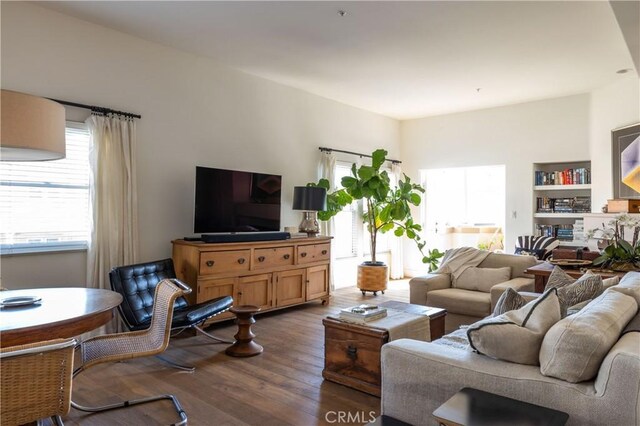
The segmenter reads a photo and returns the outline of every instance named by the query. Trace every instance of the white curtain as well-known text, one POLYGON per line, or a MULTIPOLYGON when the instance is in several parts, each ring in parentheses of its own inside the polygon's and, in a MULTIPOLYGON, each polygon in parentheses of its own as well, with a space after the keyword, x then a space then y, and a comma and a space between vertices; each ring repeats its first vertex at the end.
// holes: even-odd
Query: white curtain
MULTIPOLYGON (((91 137, 90 160, 91 172, 90 199, 92 215, 91 234, 87 259, 87 287, 110 289, 108 274, 112 267, 136 263, 138 254, 138 236, 135 158, 136 124, 132 119, 96 115, 92 115, 86 121, 91 137)), ((101 329, 100 332, 113 332, 118 330, 118 321, 114 320, 101 329)))
MULTIPOLYGON (((318 175, 319 179, 328 179, 330 185, 329 193, 335 190, 335 177, 336 157, 331 152, 321 152, 321 156, 318 168, 318 175)), ((320 221, 321 235, 334 236, 335 230, 335 222, 333 217, 329 221, 320 221)), ((330 282, 330 289, 335 291, 334 276, 333 268, 331 268, 329 280, 330 282)), ((331 264, 335 265, 335 249, 331 249, 331 264)))
MULTIPOLYGON (((404 239, 391 235, 389 242, 389 247, 391 256, 390 265, 390 279, 400 279, 404 277, 403 254, 403 243, 404 239)), ((392 187, 395 187, 402 176, 402 172, 400 164, 396 163, 392 163, 391 170, 391 179, 392 187)))

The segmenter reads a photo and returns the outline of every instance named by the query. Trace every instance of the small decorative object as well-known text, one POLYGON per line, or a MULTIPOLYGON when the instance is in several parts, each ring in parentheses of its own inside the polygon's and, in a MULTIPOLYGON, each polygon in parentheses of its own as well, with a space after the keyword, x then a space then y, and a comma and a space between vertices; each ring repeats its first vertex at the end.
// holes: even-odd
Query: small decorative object
POLYGON ((608 213, 608 205, 603 205, 601 208, 602 213, 608 213))
POLYGON ((588 233, 588 238, 599 238, 599 249, 600 247, 600 242, 606 242, 606 245, 602 251, 601 255, 593 261, 593 265, 618 271, 627 271, 640 270, 640 243, 639 239, 640 231, 640 220, 631 217, 627 214, 622 214, 617 216, 607 224, 609 226, 602 225, 602 228, 591 229, 588 233), (625 229, 629 230, 633 230, 631 243, 624 239, 625 233, 625 229))
MULTIPOLYGON (((393 231, 396 236, 400 237, 404 235, 415 242, 422 255, 422 262, 430 265, 429 272, 437 268, 438 259, 445 255, 436 249, 430 250, 427 255, 423 251, 426 243, 422 241, 419 233, 422 229, 420 225, 414 222, 411 213, 411 206, 418 206, 421 202, 421 194, 426 191, 420 185, 413 183, 406 175, 399 180, 396 188, 391 187, 390 178, 387 172, 380 169, 386 160, 387 150, 379 149, 372 153, 371 165, 351 166, 351 176, 344 176, 341 181, 342 188, 327 194, 327 207, 317 214, 320 220, 328 220, 337 214, 354 200, 364 200, 364 221, 369 232, 371 259, 358 266, 358 287, 364 295, 366 291, 371 291, 376 295, 378 290, 384 292, 387 283, 388 267, 376 259, 376 246, 378 233, 393 231)), ((322 179, 317 183, 311 183, 307 186, 330 189, 329 180, 322 179)))
POLYGON ((310 237, 317 235, 320 231, 317 219, 317 212, 326 209, 326 203, 327 193, 326 188, 306 186, 306 187, 299 186, 294 188, 293 210, 303 210, 303 219, 299 227, 299 231, 306 233, 310 237))

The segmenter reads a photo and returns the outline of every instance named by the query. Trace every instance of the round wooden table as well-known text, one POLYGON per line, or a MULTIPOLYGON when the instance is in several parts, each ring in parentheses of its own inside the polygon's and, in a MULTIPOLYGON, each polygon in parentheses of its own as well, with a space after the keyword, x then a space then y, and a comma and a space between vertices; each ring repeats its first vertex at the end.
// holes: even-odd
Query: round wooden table
POLYGON ((114 315, 113 311, 122 301, 122 296, 118 293, 108 290, 88 288, 41 288, 35 289, 0 291, 0 300, 20 296, 34 296, 42 298, 41 302, 32 305, 17 307, 0 307, 0 347, 6 347, 31 343, 59 338, 69 338, 95 329, 111 320, 114 315))

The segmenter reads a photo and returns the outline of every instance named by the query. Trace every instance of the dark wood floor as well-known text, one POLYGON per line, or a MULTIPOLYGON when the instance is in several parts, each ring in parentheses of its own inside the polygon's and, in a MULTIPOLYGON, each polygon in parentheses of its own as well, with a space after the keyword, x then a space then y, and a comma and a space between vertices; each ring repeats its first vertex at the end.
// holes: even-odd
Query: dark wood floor
MULTIPOLYGON (((315 425, 335 423, 335 412, 348 412, 363 419, 361 424, 367 421, 371 412, 379 414, 379 398, 323 380, 321 375, 324 359, 322 318, 344 307, 364 302, 394 300, 408 301, 408 281, 396 281, 390 283, 385 295, 372 296, 369 292, 365 297, 354 287, 335 291, 328 307, 316 302, 258 316, 253 329, 259 343, 265 347, 262 355, 246 359, 228 357, 224 353, 227 344, 213 344, 204 336, 179 336, 173 339, 165 355, 170 359, 198 367, 194 373, 180 371, 169 367, 154 358, 143 358, 127 362, 103 364, 89 369, 74 380, 74 400, 86 405, 101 404, 165 393, 175 394, 187 412, 190 425, 315 425)), ((73 409, 64 419, 67 425, 117 425, 168 424, 178 420, 169 401, 164 401, 97 414, 86 414, 73 409)), ((232 340, 237 328, 231 321, 210 327, 209 332, 232 340)))

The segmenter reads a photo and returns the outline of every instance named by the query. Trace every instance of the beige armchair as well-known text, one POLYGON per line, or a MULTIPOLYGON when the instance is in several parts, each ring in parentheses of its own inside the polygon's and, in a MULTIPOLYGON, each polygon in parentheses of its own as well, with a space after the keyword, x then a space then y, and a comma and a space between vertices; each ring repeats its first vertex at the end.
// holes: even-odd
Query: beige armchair
MULTIPOLYGON (((491 286, 488 291, 476 291, 452 286, 450 274, 429 274, 425 276, 412 278, 410 282, 410 303, 447 309, 447 315, 445 319, 445 332, 448 333, 455 330, 461 325, 471 324, 491 314, 496 303, 501 295, 508 286, 518 291, 534 291, 534 279, 523 272, 538 262, 535 257, 495 253, 491 253, 485 260, 478 265, 479 268, 500 268, 511 267, 510 279, 491 286)), ((478 287, 488 288, 482 285, 478 287)))

